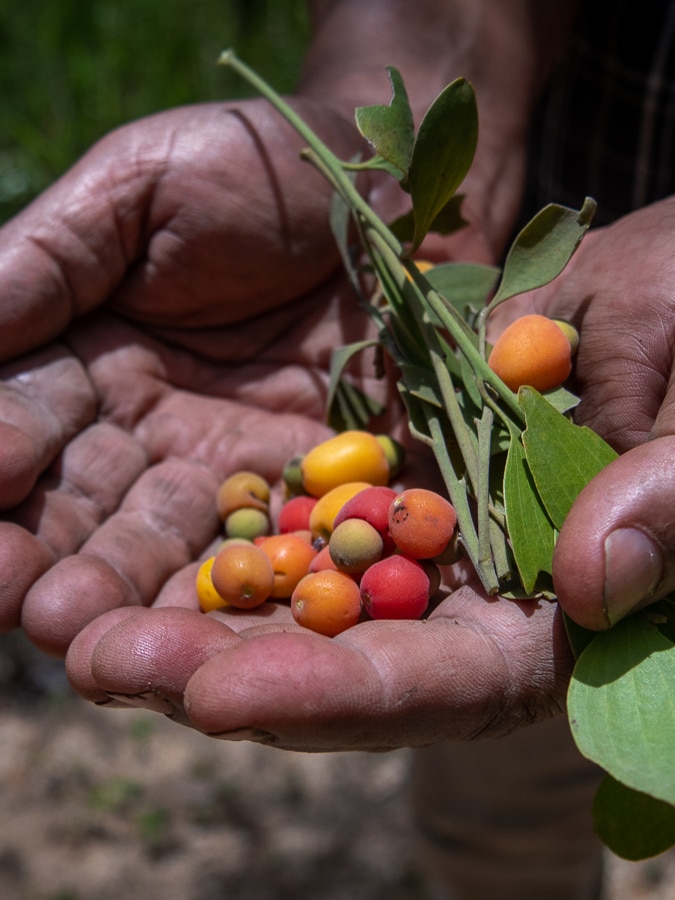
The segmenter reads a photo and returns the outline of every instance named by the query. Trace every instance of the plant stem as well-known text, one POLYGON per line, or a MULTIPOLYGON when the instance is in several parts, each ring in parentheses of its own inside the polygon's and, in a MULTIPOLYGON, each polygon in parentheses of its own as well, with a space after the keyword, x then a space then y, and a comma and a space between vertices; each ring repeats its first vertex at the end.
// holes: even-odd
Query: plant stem
POLYGON ((330 177, 331 184, 339 191, 352 210, 381 235, 399 256, 403 249, 392 233, 357 191, 349 177, 345 173, 342 161, 325 145, 287 102, 253 70, 238 58, 232 49, 221 52, 217 64, 229 66, 271 103, 271 104, 308 144, 312 152, 302 154, 314 164, 319 163, 323 174, 330 177))
POLYGON ((427 423, 431 440, 431 447, 448 491, 450 500, 456 512, 459 531, 461 540, 486 592, 491 595, 499 590, 499 581, 489 554, 487 559, 481 557, 481 549, 478 536, 469 504, 466 487, 457 476, 448 453, 445 436, 437 415, 427 414, 427 423))

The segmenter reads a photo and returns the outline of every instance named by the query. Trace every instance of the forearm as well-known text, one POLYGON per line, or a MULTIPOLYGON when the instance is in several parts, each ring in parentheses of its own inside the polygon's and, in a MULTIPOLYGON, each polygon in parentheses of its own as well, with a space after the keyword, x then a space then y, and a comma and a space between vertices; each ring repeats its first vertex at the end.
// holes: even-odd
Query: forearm
POLYGON ((299 93, 322 98, 350 115, 356 105, 389 101, 390 90, 385 73, 386 66, 394 66, 402 72, 413 110, 418 118, 441 89, 455 78, 464 75, 474 83, 480 108, 500 130, 514 131, 526 128, 529 113, 551 69, 566 45, 577 5, 573 0, 432 0, 418 0, 413 9, 409 0, 312 0, 314 33, 303 71, 299 93))

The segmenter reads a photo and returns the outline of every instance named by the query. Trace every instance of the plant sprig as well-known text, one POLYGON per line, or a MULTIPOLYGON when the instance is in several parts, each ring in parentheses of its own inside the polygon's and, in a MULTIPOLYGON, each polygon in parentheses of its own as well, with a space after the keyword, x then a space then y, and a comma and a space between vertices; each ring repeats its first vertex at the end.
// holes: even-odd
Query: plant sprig
MULTIPOLYGON (((525 386, 515 395, 487 366, 486 324, 492 311, 505 300, 548 283, 563 270, 591 224, 596 203, 588 197, 579 211, 551 203, 538 213, 515 238, 502 268, 450 263, 422 273, 411 258, 430 230, 446 234, 462 226, 460 187, 472 163, 477 141, 478 119, 474 90, 466 79, 455 79, 432 103, 416 131, 403 80, 396 68, 387 69, 392 87, 392 103, 356 109, 356 125, 374 150, 371 159, 340 161, 287 103, 230 50, 220 58, 266 98, 308 144, 302 155, 328 180, 335 192, 332 223, 348 276, 358 291, 363 280, 347 238, 350 222, 379 284, 375 296, 361 300, 378 329, 377 345, 390 356, 400 374, 398 385, 412 435, 431 449, 458 517, 460 539, 487 594, 555 599, 551 576, 553 551, 558 532, 579 491, 617 455, 595 432, 573 424, 570 414, 578 399, 562 388, 544 395, 525 386), (393 176, 410 198, 410 212, 387 226, 354 187, 355 172, 375 169, 393 176)), ((675 843, 675 766, 671 765, 675 736, 675 708, 671 686, 675 681, 675 599, 670 598, 598 635, 567 622, 569 638, 577 659, 568 697, 568 714, 579 749, 609 772, 593 808, 598 831, 613 851, 632 859, 652 855, 675 843), (649 820, 660 823, 657 832, 644 827, 649 820)), ((334 352, 328 415, 338 427, 365 427, 377 406, 344 377, 351 358, 374 342, 362 341, 334 352)))

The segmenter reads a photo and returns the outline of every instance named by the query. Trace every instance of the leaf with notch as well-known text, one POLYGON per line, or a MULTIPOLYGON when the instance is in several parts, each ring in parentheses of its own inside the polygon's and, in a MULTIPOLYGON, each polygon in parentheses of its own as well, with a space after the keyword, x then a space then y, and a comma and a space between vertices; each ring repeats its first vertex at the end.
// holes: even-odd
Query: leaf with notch
POLYGON ((490 304, 490 310, 510 297, 537 288, 550 282, 563 270, 589 227, 596 208, 596 202, 587 197, 580 211, 555 204, 549 204, 536 214, 517 236, 508 252, 500 285, 496 294, 490 304))
POLYGON ((375 149, 377 154, 396 168, 405 177, 409 170, 414 144, 414 121, 403 79, 396 68, 388 66, 387 70, 393 93, 390 105, 376 105, 357 108, 355 112, 356 125, 360 132, 375 149))

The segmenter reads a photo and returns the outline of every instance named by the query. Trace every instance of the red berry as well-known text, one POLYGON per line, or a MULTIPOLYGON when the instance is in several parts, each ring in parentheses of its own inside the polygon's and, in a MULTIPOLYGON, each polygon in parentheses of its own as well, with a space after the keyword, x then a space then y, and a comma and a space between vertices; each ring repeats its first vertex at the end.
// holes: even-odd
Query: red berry
POLYGON ((429 604, 430 581, 422 565, 417 561, 396 553, 379 561, 370 566, 361 577, 360 586, 362 602, 367 613, 374 619, 419 619, 425 612, 429 604))

